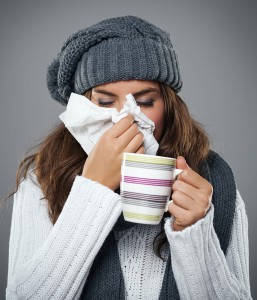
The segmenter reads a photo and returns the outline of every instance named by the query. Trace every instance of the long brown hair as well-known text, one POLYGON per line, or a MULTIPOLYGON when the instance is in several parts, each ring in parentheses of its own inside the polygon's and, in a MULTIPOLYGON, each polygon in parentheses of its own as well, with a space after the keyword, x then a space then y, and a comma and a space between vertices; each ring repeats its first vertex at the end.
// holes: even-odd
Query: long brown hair
POLYGON ((165 110, 165 116, 164 132, 161 140, 159 144, 157 155, 169 157, 176 157, 180 155, 184 156, 186 160, 192 169, 198 172, 200 164, 204 161, 208 154, 210 149, 209 139, 202 125, 192 118, 186 105, 182 99, 168 86, 160 83, 159 85, 164 102, 165 110))
MULTIPOLYGON (((37 146, 37 150, 32 154, 25 157, 19 165, 16 176, 16 186, 15 190, 9 197, 17 191, 22 180, 27 177, 29 169, 33 169, 37 177, 38 182, 46 199, 47 199, 49 215, 53 224, 57 221, 70 191, 76 175, 81 175, 87 155, 79 144, 64 125, 61 123, 37 146)), ((169 87, 162 83, 159 84, 165 107, 165 129, 162 136, 157 154, 158 155, 169 157, 176 157, 180 155, 184 156, 191 168, 197 171, 200 164, 206 157, 209 151, 209 140, 203 128, 190 115, 187 106, 179 96, 169 87)), ((84 94, 87 98, 91 99, 91 89, 84 94)))

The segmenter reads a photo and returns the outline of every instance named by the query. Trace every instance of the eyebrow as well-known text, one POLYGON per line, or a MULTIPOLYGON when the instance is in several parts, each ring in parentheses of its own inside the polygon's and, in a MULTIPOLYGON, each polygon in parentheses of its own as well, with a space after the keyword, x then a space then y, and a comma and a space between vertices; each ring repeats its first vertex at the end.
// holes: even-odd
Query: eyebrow
MULTIPOLYGON (((133 94, 134 97, 140 96, 151 92, 159 92, 157 93, 161 92, 156 88, 148 88, 144 89, 133 94)), ((111 96, 117 97, 117 95, 113 93, 102 89, 96 88, 92 90, 95 91, 93 92, 105 94, 111 96)))

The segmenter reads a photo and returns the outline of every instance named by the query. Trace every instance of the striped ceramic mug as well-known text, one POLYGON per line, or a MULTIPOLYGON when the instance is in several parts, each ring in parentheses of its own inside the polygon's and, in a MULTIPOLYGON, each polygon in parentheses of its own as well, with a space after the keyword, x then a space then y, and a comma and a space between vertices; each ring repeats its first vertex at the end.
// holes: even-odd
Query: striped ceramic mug
POLYGON ((176 177, 182 170, 176 168, 176 159, 164 157, 141 154, 127 153, 123 153, 123 157, 121 169, 121 176, 120 191, 122 203, 124 219, 130 222, 155 225, 160 223, 160 221, 164 213, 170 198, 172 185, 176 177))

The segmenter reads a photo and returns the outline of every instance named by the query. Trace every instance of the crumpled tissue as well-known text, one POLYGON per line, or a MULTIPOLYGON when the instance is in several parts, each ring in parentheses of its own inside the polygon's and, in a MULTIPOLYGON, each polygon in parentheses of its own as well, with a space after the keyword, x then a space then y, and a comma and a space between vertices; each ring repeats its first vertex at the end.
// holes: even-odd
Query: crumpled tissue
POLYGON ((130 113, 133 116, 136 123, 144 136, 144 143, 145 153, 151 155, 156 155, 159 145, 153 136, 153 132, 155 128, 155 124, 141 111, 132 94, 126 95, 126 100, 123 108, 119 113, 116 108, 110 108, 100 107, 91 102, 89 99, 82 95, 71 93, 66 110, 59 117, 73 136, 80 144, 86 153, 89 155, 94 146, 105 131, 112 127, 114 123, 116 123, 130 113))

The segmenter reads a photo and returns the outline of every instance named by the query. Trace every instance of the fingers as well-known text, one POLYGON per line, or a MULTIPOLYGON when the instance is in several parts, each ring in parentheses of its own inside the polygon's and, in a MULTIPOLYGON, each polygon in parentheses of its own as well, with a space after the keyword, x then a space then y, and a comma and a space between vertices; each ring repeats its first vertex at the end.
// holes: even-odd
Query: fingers
POLYGON ((182 156, 178 156, 176 160, 176 168, 179 169, 183 169, 181 170, 188 169, 189 169, 189 167, 186 162, 185 158, 182 156))
POLYGON ((179 179, 174 182, 172 187, 173 193, 176 191, 183 193, 184 195, 188 195, 191 199, 197 199, 198 195, 199 195, 199 191, 193 186, 179 179))
MULTIPOLYGON (((206 212, 206 210, 202 207, 198 205, 194 207, 194 210, 187 210, 176 204, 174 202, 171 202, 168 208, 169 211, 172 216, 173 214, 174 220, 174 224, 176 224, 180 227, 187 227, 193 224, 205 216, 206 212)), ((182 229, 184 228, 179 228, 182 229)))
POLYGON ((123 118, 115 124, 108 130, 107 129, 106 134, 110 135, 112 137, 116 138, 123 134, 123 133, 129 129, 134 122, 134 118, 130 114, 123 118))
POLYGON ((174 182, 172 187, 173 193, 177 191, 186 195, 192 199, 195 203, 196 204, 198 204, 209 207, 212 196, 212 191, 213 189, 211 185, 207 181, 206 187, 196 188, 193 186, 179 179, 174 182))
POLYGON ((208 191, 211 187, 208 181, 206 180, 201 176, 190 168, 187 163, 184 157, 180 156, 178 156, 176 162, 176 168, 184 170, 178 175, 178 179, 179 179, 191 185, 196 188, 201 189, 208 189, 208 191))
POLYGON ((136 152, 139 148, 143 142, 144 138, 142 133, 139 130, 137 125, 134 121, 133 117, 130 115, 128 115, 115 124, 106 132, 106 136, 108 136, 112 138, 115 138, 115 142, 117 146, 117 148, 121 150, 123 152, 136 152))
POLYGON ((174 216, 175 219, 181 219, 181 217, 185 216, 185 213, 186 215, 188 211, 175 204, 174 202, 171 202, 168 207, 168 210, 172 216, 174 216))
POLYGON ((115 124, 108 130, 103 134, 100 141, 102 145, 107 144, 111 145, 112 151, 118 155, 122 154, 124 152, 136 153, 140 153, 144 154, 144 148, 141 148, 142 144, 144 140, 144 136, 139 130, 138 125, 134 121, 133 117, 130 115, 128 115, 115 124))
POLYGON ((136 151, 142 143, 143 137, 142 133, 140 132, 138 127, 136 123, 133 123, 124 133, 117 138, 119 144, 121 148, 126 148, 131 141, 137 136, 136 140, 142 141, 141 142, 135 150, 136 151))
POLYGON ((194 200, 189 196, 179 191, 174 191, 172 194, 172 199, 174 204, 186 210, 193 210, 194 206, 194 200))
POLYGON ((178 179, 198 189, 208 188, 210 184, 209 183, 209 182, 202 177, 197 173, 191 169, 187 168, 189 169, 185 169, 178 175, 178 179))
POLYGON ((145 149, 143 145, 141 145, 135 153, 140 154, 145 154, 145 149))
POLYGON ((129 152, 133 153, 137 152, 142 145, 143 141, 144 141, 144 137, 142 133, 140 132, 138 132, 130 142, 129 140, 129 142, 124 150, 124 152, 129 152))
POLYGON ((177 205, 173 202, 171 202, 168 208, 169 212, 173 217, 174 215, 175 222, 180 226, 184 226, 188 221, 189 218, 191 221, 191 212, 188 210, 186 210, 177 205))

